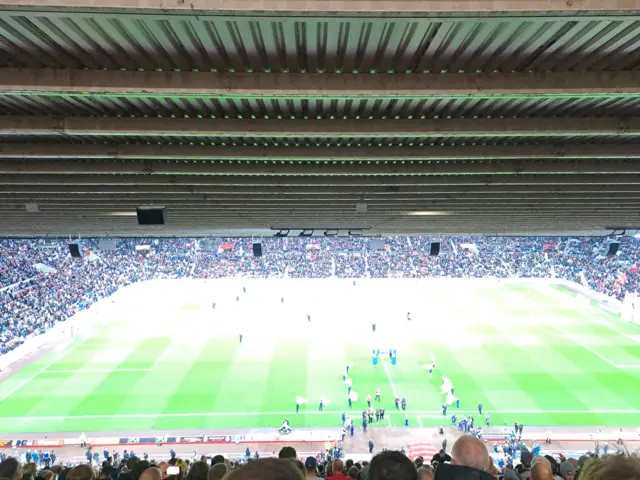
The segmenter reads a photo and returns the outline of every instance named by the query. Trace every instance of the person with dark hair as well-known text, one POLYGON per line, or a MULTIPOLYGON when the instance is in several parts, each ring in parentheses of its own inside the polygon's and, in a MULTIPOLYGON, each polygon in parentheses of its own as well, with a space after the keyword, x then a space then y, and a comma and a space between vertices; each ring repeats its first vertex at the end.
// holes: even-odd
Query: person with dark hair
POLYGON ((452 459, 450 455, 447 454, 444 448, 432 457, 431 462, 436 461, 440 463, 451 462, 452 459))
POLYGON ((417 470, 413 462, 407 456, 400 452, 391 450, 384 451, 376 455, 372 458, 369 471, 368 480, 417 480, 417 470))
POLYGON ((132 480, 139 480, 139 479, 141 475, 145 470, 151 466, 149 462, 145 460, 141 461, 135 462, 130 470, 132 480))
POLYGON ((22 476, 22 471, 20 463, 17 459, 10 457, 0 463, 0 477, 6 478, 10 480, 20 480, 22 476))
POLYGON ((223 455, 218 454, 213 457, 212 458, 211 462, 211 466, 213 466, 220 463, 225 463, 225 459, 223 455))
POLYGON ((356 480, 358 476, 359 472, 359 470, 357 467, 353 466, 351 466, 348 470, 348 475, 352 480, 356 480))
POLYGON ((197 461, 192 464, 190 469, 186 476, 186 480, 207 480, 207 477, 209 468, 206 462, 201 461, 197 461))
POLYGON ((69 472, 67 476, 67 480, 94 480, 94 471, 90 465, 82 464, 75 467, 69 472))
POLYGON ((264 458, 250 462, 241 467, 234 470, 227 476, 227 480, 304 480, 304 476, 291 460, 285 459, 264 458))
POLYGON ((284 446, 280 451, 278 457, 281 459, 294 459, 298 456, 297 455, 296 449, 290 446, 284 446))

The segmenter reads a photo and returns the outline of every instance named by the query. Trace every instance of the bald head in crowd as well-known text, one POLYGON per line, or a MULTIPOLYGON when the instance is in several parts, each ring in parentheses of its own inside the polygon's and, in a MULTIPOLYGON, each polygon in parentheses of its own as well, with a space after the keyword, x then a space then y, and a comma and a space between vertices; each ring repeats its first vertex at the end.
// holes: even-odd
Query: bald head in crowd
POLYGON ((252 461, 239 468, 234 470, 227 476, 227 480, 304 480, 304 476, 291 460, 270 458, 265 458, 252 461))
POLYGON ((140 476, 139 480, 162 480, 162 473, 160 469, 155 467, 145 469, 140 476))
POLYGON ((553 480, 554 478, 552 468, 550 462, 544 458, 545 461, 538 461, 532 466, 530 476, 530 480, 553 480))
POLYGON ((222 463, 213 466, 209 469, 208 474, 208 480, 221 480, 228 472, 228 468, 226 464, 222 463))
POLYGON ((462 435, 454 444, 451 452, 452 464, 460 466, 464 466, 474 468, 488 473, 490 465, 489 456, 487 449, 482 441, 470 435, 462 435))

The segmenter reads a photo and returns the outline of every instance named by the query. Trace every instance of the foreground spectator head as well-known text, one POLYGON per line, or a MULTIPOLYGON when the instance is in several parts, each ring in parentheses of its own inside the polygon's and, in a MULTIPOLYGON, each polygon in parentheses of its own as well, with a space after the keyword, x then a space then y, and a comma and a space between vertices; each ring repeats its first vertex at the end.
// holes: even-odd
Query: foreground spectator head
POLYGON ((213 466, 220 463, 225 464, 225 459, 223 455, 216 455, 212 458, 211 462, 211 466, 213 466))
POLYGON ((418 475, 418 480, 433 480, 434 478, 434 468, 429 465, 423 465, 419 467, 417 471, 418 475))
POLYGON ((160 469, 156 467, 150 467, 143 471, 139 478, 139 480, 162 480, 162 473, 160 469))
POLYGON ((290 446, 285 446, 280 450, 279 454, 279 458, 282 459, 294 459, 298 456, 297 455, 296 449, 290 446))
POLYGON ((41 470, 38 475, 37 479, 40 480, 50 480, 54 477, 54 473, 50 470, 41 470))
POLYGON ((532 461, 531 464, 532 467, 538 463, 546 463, 550 465, 548 466, 551 466, 548 460, 548 459, 541 455, 537 455, 535 456, 534 456, 532 461))
POLYGON ((522 452, 521 457, 521 461, 520 459, 522 466, 526 469, 530 469, 533 457, 532 453, 528 451, 524 451, 526 452, 522 452))
POLYGON ((487 449, 482 441, 470 435, 462 435, 454 444, 451 452, 452 464, 460 466, 464 466, 474 468, 488 473, 490 467, 489 456, 487 449))
POLYGON ((23 464, 22 471, 24 476, 25 473, 29 474, 34 477, 36 476, 37 469, 37 465, 33 462, 31 462, 24 465, 23 464))
POLYGON ((317 460, 313 457, 310 456, 306 458, 305 463, 305 469, 308 477, 312 477, 316 476, 317 464, 317 460))
POLYGON ((357 467, 353 466, 351 466, 348 470, 348 475, 351 479, 355 480, 358 476, 359 472, 359 470, 357 467))
POLYGON ((18 460, 14 458, 8 458, 0 463, 0 476, 12 480, 20 480, 22 476, 22 470, 20 464, 18 460))
POLYGON ((530 480, 554 480, 553 471, 551 465, 548 461, 544 462, 542 461, 538 461, 534 463, 531 469, 530 480))
POLYGON ((607 455, 597 458, 588 461, 580 472, 579 477, 580 480, 635 480, 640 478, 640 458, 636 454, 632 455, 607 455))
POLYGON ((417 470, 413 462, 401 452, 397 451, 384 451, 374 456, 371 462, 369 470, 368 480, 417 480, 417 470))
POLYGON ((567 461, 564 461, 560 466, 559 472, 563 479, 564 480, 573 480, 574 476, 575 470, 573 465, 567 461))
POLYGON ((228 472, 228 468, 226 464, 220 463, 211 467, 208 472, 207 480, 222 480, 228 472))
POLYGON ((82 464, 75 467, 71 470, 67 476, 67 480, 94 480, 94 471, 90 465, 82 464))
POLYGON ((138 462, 139 460, 137 457, 133 456, 126 460, 126 464, 127 470, 132 473, 135 466, 138 462))
POLYGON ((338 459, 337 459, 333 461, 332 469, 333 473, 333 475, 338 475, 342 473, 344 468, 344 464, 342 460, 338 459))
POLYGON ((163 479, 166 478, 166 473, 168 466, 169 468, 169 463, 165 461, 164 461, 157 463, 157 467, 161 472, 161 474, 163 479))
POLYGON ((188 480, 207 480, 208 472, 209 468, 206 462, 198 461, 193 463, 188 473, 185 478, 188 480))
POLYGON ((139 480, 142 473, 151 466, 149 462, 145 460, 141 461, 139 461, 134 464, 131 470, 131 472, 132 480, 139 480))
POLYGON ((227 476, 227 480, 304 480, 304 477, 294 463, 286 459, 265 458, 255 460, 246 464, 238 469, 234 470, 227 476))

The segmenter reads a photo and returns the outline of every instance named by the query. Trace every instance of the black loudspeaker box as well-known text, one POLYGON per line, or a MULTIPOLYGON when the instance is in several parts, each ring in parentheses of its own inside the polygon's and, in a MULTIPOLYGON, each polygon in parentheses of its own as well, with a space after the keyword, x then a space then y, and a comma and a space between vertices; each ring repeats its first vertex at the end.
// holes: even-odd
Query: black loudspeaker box
POLYGON ((262 248, 262 244, 260 243, 253 243, 253 253, 254 257, 260 257, 263 255, 262 248))
POLYGON ((617 254, 619 247, 619 243, 615 242, 617 243, 611 243, 609 244, 609 248, 607 254, 607 256, 614 256, 617 254))
POLYGON ((137 212, 138 225, 165 225, 164 216, 164 209, 159 209, 139 208, 135 211, 137 212))
POLYGON ((76 258, 80 258, 82 257, 79 246, 78 244, 69 244, 69 250, 72 257, 76 258))
POLYGON ((432 242, 430 245, 430 251, 429 255, 432 256, 438 256, 440 252, 440 242, 432 242))

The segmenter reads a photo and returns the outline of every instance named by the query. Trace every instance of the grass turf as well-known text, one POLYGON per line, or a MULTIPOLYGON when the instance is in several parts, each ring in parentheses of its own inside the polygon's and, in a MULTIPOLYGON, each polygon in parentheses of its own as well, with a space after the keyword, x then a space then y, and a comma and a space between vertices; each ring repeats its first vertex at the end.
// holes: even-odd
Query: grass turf
POLYGON ((576 297, 539 284, 509 284, 481 281, 362 280, 355 287, 347 280, 251 280, 245 295, 239 282, 182 280, 173 282, 170 294, 149 289, 146 295, 119 301, 117 310, 106 310, 110 323, 61 351, 50 352, 0 384, 0 433, 120 430, 242 428, 278 426, 286 416, 293 426, 337 426, 343 411, 349 412, 342 376, 346 363, 353 363, 350 375, 360 398, 351 411, 358 427, 365 396, 380 387, 389 425, 401 426, 407 413, 411 426, 449 424, 450 414, 474 413, 480 401, 496 425, 517 420, 527 425, 640 425, 640 330, 576 297), (441 374, 450 378, 461 401, 461 410, 450 407, 446 418, 442 416, 441 374), (372 367, 372 348, 397 348, 399 364, 392 366, 387 358, 372 367), (393 403, 394 390, 408 401, 407 412, 396 412, 393 403), (295 396, 305 397, 310 401, 295 415, 295 396), (436 371, 431 379, 424 367, 436 355, 436 371), (324 412, 317 411, 320 398, 330 400, 324 412), (377 333, 371 333, 371 322, 377 323, 377 333), (409 310, 413 321, 405 320, 409 310), (143 307, 155 303, 154 310, 143 307))

